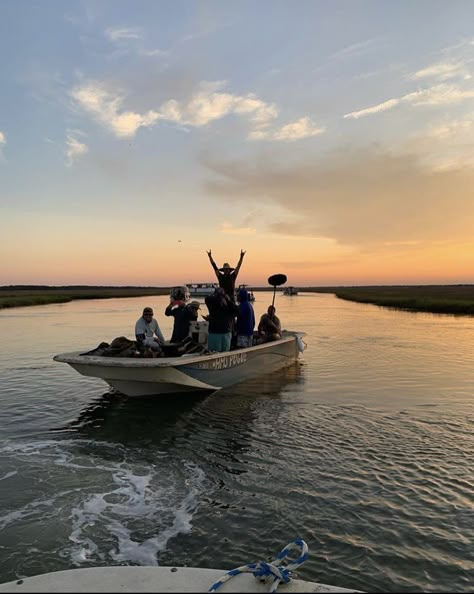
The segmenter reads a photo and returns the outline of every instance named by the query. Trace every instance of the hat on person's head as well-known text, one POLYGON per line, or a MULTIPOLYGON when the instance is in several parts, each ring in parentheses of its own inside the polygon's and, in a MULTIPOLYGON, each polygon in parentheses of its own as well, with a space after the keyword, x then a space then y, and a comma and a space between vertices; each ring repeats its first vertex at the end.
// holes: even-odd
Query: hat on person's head
POLYGON ((191 308, 194 308, 199 309, 200 307, 200 302, 196 301, 192 301, 187 305, 191 308))
POLYGON ((148 314, 146 313, 153 314, 153 309, 150 307, 145 307, 143 310, 143 314, 148 314))
POLYGON ((218 270, 223 271, 230 270, 234 270, 234 268, 229 265, 230 264, 226 262, 226 263, 222 264, 224 265, 218 270))

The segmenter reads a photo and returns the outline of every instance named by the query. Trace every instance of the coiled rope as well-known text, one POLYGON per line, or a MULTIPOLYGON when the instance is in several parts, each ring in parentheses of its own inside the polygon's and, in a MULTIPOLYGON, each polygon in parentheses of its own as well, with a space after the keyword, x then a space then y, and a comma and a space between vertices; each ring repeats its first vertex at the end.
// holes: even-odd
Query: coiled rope
POLYGON ((208 591, 213 592, 219 589, 226 581, 235 576, 242 573, 253 573, 254 577, 260 581, 265 581, 273 580, 269 590, 270 593, 275 592, 281 582, 288 583, 291 578, 291 572, 304 563, 308 557, 308 547, 304 540, 300 539, 296 539, 281 550, 274 560, 268 563, 263 561, 256 563, 248 564, 229 571, 225 575, 212 585, 208 591), (295 549, 299 550, 300 554, 298 558, 288 563, 284 566, 281 562, 288 557, 290 552, 295 549))

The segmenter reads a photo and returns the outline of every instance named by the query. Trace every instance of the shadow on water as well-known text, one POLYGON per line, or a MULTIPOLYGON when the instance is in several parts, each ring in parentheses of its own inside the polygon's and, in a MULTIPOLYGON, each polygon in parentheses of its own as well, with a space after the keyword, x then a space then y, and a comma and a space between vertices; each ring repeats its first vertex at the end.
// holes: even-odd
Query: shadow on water
POLYGON ((286 368, 211 394, 191 393, 139 398, 126 396, 118 393, 106 392, 86 406, 79 414, 77 418, 61 428, 52 430, 56 432, 73 432, 83 437, 135 445, 160 444, 172 435, 177 436, 194 431, 212 432, 213 427, 218 432, 232 428, 237 435, 239 428, 251 425, 256 403, 264 399, 279 399, 282 393, 301 382, 300 364, 296 364, 286 368))

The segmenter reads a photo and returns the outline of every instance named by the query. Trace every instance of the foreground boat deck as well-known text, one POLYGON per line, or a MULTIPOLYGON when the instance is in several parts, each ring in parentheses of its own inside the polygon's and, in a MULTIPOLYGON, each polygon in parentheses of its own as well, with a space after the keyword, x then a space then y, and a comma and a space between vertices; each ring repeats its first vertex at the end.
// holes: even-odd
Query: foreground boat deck
MULTIPOLYGON (((6 583, 0 585, 0 593, 43 592, 55 593, 90 592, 104 593, 153 592, 207 592, 211 586, 226 574, 225 570, 179 567, 118 566, 76 569, 49 573, 6 583)), ((249 573, 237 575, 226 582, 219 588, 218 592, 240 592, 245 593, 268 592, 269 585, 260 583, 249 573)), ((292 579, 288 584, 280 585, 277 592, 291 593, 298 592, 339 593, 360 592, 355 590, 300 580, 292 579)))

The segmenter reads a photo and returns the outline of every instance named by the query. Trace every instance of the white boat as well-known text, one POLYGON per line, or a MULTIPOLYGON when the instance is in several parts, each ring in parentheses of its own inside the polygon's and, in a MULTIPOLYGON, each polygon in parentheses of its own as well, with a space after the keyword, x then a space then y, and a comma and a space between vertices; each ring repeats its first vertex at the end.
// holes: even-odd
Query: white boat
MULTIPOLYGON (((270 373, 292 364, 304 349, 305 345, 302 338, 306 334, 302 332, 283 330, 281 339, 249 347, 223 352, 210 353, 204 349, 205 353, 189 354, 177 356, 154 358, 130 357, 108 357, 78 352, 62 353, 54 357, 55 361, 67 363, 79 373, 85 376, 102 379, 114 389, 128 396, 146 396, 185 392, 213 392, 266 373, 270 373)), ((195 322, 190 334, 196 339, 198 345, 204 345, 207 341, 207 322, 195 322)))
POLYGON ((298 294, 298 290, 297 288, 293 286, 290 286, 285 288, 283 294, 289 296, 297 295, 298 294))
MULTIPOLYGON (((223 570, 201 568, 160 566, 156 567, 134 566, 114 566, 74 569, 48 573, 0 584, 0 593, 106 593, 142 593, 171 592, 175 593, 188 592, 208 592, 210 587, 223 576, 223 570)), ((356 590, 300 580, 293 579, 278 591, 289 593, 297 592, 342 593, 357 592, 356 590)), ((251 574, 242 573, 227 582, 219 592, 237 592, 248 593, 269 591, 268 586, 260 583, 251 574)))
POLYGON ((285 547, 272 561, 252 563, 240 566, 224 573, 223 570, 187 567, 145 566, 113 566, 76 569, 53 572, 17 580, 0 585, 0 592, 46 592, 50 593, 63 592, 175 592, 217 592, 225 584, 221 592, 240 592, 244 593, 263 592, 275 592, 281 583, 285 592, 347 593, 360 591, 334 586, 295 579, 292 573, 308 559, 308 547, 302 539, 297 539, 285 547), (302 551, 300 556, 290 561, 290 554, 296 550, 302 551))
POLYGON ((187 285, 188 292, 191 298, 196 297, 204 297, 213 294, 215 289, 220 285, 217 283, 192 283, 187 285))

